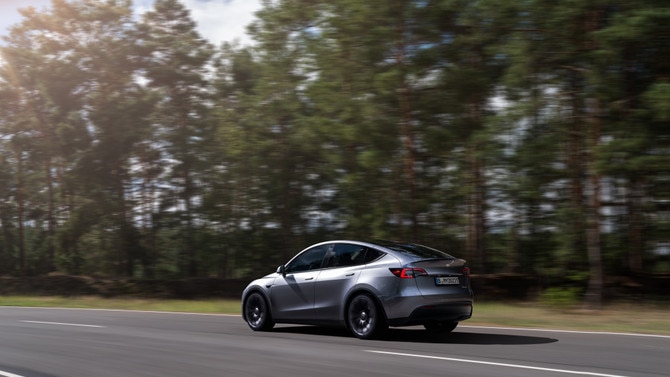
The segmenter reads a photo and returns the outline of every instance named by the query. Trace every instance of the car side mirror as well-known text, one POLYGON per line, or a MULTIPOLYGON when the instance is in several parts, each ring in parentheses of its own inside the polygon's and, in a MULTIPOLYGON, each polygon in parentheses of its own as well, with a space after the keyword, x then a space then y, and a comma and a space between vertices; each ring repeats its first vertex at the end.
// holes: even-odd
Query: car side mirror
POLYGON ((284 265, 281 265, 278 267, 276 272, 282 275, 283 276, 287 275, 286 274, 285 267, 284 265))

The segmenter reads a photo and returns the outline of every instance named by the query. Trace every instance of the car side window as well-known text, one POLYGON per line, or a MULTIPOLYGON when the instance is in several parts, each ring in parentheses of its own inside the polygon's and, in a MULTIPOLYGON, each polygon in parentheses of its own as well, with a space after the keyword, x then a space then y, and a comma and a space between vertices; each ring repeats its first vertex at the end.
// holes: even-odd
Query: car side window
POLYGON ((327 254, 324 266, 328 268, 333 267, 339 267, 361 265, 365 263, 365 259, 367 248, 363 246, 353 244, 339 243, 334 245, 334 249, 327 254))
POLYGON ((382 257, 382 256, 386 254, 378 250, 369 248, 368 250, 367 248, 366 254, 364 259, 364 263, 369 263, 378 259, 382 257))
POLYGON ((302 272, 321 268, 322 262, 329 245, 321 245, 309 249, 305 251, 292 260, 286 267, 285 272, 290 273, 302 272))

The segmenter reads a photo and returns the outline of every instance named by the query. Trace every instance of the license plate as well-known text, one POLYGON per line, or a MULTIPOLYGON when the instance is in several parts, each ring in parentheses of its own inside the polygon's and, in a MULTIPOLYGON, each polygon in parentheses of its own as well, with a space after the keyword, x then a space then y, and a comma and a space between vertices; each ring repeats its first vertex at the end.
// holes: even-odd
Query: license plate
POLYGON ((458 277, 436 277, 435 280, 436 285, 457 285, 460 283, 458 277))

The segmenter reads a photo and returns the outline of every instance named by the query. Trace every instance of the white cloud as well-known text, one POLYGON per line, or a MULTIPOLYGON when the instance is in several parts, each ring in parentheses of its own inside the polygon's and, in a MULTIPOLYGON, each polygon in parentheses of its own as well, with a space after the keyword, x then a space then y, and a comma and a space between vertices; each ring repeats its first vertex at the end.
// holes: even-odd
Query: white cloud
POLYGON ((246 33, 246 26, 251 23, 254 18, 254 13, 260 9, 260 0, 182 0, 185 6, 191 10, 191 17, 197 22, 199 31, 203 37, 218 45, 224 41, 229 41, 238 40, 243 44, 250 44, 251 40, 246 33))
POLYGON ((40 11, 50 6, 51 2, 50 0, 0 0, 0 35, 5 35, 9 33, 9 27, 10 27, 21 22, 22 17, 18 11, 18 9, 33 7, 37 10, 40 11))
MULTIPOLYGON (((224 41, 238 40, 245 45, 251 44, 251 40, 246 33, 246 26, 251 23, 254 18, 254 13, 261 8, 260 0, 180 0, 191 12, 191 16, 197 24, 198 30, 202 36, 217 45, 224 41)), ((19 23, 22 19, 17 9, 33 6, 39 11, 50 8, 51 0, 0 0, 0 35, 8 35, 8 27, 19 23)), ((134 0, 135 14, 140 14, 153 8, 153 0, 134 0)))

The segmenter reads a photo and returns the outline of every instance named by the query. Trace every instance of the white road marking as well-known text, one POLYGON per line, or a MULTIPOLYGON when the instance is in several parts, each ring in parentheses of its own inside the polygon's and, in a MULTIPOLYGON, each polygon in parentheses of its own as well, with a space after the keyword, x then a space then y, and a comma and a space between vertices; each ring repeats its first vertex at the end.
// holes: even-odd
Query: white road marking
POLYGON ((460 326, 459 324, 458 328, 484 329, 505 330, 522 331, 545 332, 570 333, 580 334, 597 335, 608 335, 625 336, 644 337, 648 337, 665 338, 670 339, 669 335, 648 334, 636 333, 611 332, 603 331, 589 331, 569 330, 547 329, 531 328, 509 327, 483 326, 460 326))
POLYGON ((158 314, 176 314, 183 315, 206 316, 231 317, 241 317, 241 314, 210 313, 185 312, 173 311, 160 311, 142 310, 120 309, 111 309, 89 308, 76 308, 54 307, 37 307, 15 306, 0 306, 3 309, 24 309, 47 310, 76 311, 88 311, 111 312, 139 313, 158 314))
POLYGON ((7 372, 0 370, 0 376, 7 377, 23 377, 23 376, 7 372))
POLYGON ((36 321, 23 320, 19 322, 28 323, 41 324, 52 325, 69 326, 80 327, 101 328, 105 328, 105 326, 93 325, 84 324, 68 323, 53 322, 37 321, 36 321))
MULTIPOLYGON (((172 314, 183 315, 206 316, 229 317, 241 317, 241 314, 207 313, 184 312, 172 311, 157 311, 141 310, 119 309, 73 308, 51 307, 36 307, 14 306, 0 306, 3 309, 23 309, 46 310, 81 311, 121 312, 130 312, 154 314, 172 314)), ((547 329, 533 328, 511 327, 479 326, 468 326, 459 324, 458 328, 485 329, 520 331, 557 332, 555 333, 570 333, 594 335, 615 335, 620 336, 651 337, 670 339, 670 335, 635 333, 616 332, 594 331, 565 330, 559 329, 547 329)))
POLYGON ((495 366, 500 367, 505 367, 540 371, 561 373, 570 374, 603 377, 629 377, 627 376, 617 375, 600 373, 581 371, 558 369, 553 368, 537 367, 519 364, 512 364, 484 361, 480 360, 464 359, 445 357, 415 354, 392 352, 372 350, 366 350, 365 352, 380 354, 428 359, 457 362, 495 366))

